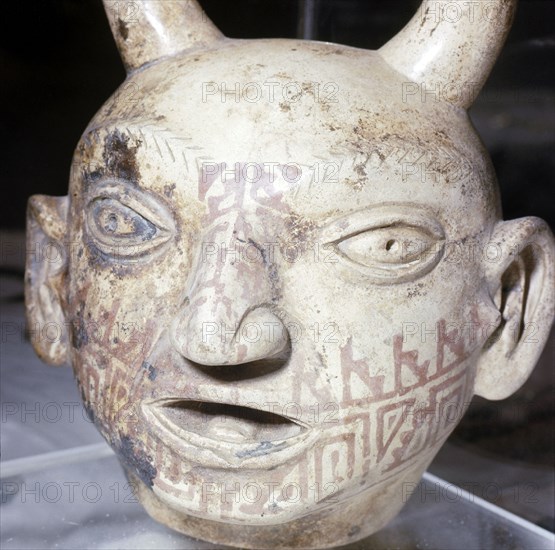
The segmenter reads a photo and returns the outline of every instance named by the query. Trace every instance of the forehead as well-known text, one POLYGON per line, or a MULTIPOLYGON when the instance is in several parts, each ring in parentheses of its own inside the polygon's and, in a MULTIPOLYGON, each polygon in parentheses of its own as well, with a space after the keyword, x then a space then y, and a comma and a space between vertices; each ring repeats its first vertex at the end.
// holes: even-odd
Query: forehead
POLYGON ((475 172, 475 167, 449 149, 429 151, 417 143, 408 148, 392 139, 377 143, 370 149, 353 150, 340 144, 330 149, 329 155, 319 155, 308 149, 298 156, 235 156, 225 151, 220 155, 215 155, 195 145, 193 139, 171 133, 162 128, 122 125, 99 128, 85 135, 78 151, 72 185, 78 187, 78 196, 94 190, 96 184, 109 179, 117 179, 131 184, 140 192, 170 200, 178 210, 196 209, 217 199, 221 205, 236 204, 246 211, 260 211, 258 206, 263 205, 279 212, 292 211, 318 221, 367 210, 384 204, 398 206, 400 211, 409 206, 428 209, 440 221, 453 226, 457 233, 473 233, 481 229, 491 217, 495 204, 487 195, 490 188, 486 173, 475 172))
POLYGON ((99 112, 90 125, 94 128, 111 124, 168 130, 183 139, 193 139, 196 146, 221 156, 231 152, 236 156, 257 154, 299 156, 306 152, 329 156, 335 150, 361 150, 388 140, 395 141, 394 146, 419 146, 429 151, 440 145, 456 150, 469 129, 464 112, 433 99, 433 94, 423 100, 420 94, 409 94, 402 76, 388 66, 376 52, 328 44, 286 40, 250 40, 208 51, 194 53, 163 61, 133 74, 99 112))
POLYGON ((464 112, 438 102, 423 103, 421 97, 404 96, 402 78, 387 66, 376 53, 335 46, 291 41, 256 41, 229 48, 161 63, 139 73, 129 80, 95 117, 78 148, 86 162, 92 159, 120 178, 133 175, 143 187, 159 191, 171 184, 200 199, 199 186, 209 173, 219 178, 236 178, 237 167, 248 165, 246 181, 258 178, 260 173, 283 176, 285 165, 289 197, 303 213, 321 215, 337 210, 346 212, 381 202, 410 202, 428 204, 452 217, 463 199, 477 212, 478 219, 497 202, 491 183, 493 176, 489 161, 464 112), (302 92, 287 99, 287 92, 302 92), (300 168, 301 178, 294 177, 300 168))

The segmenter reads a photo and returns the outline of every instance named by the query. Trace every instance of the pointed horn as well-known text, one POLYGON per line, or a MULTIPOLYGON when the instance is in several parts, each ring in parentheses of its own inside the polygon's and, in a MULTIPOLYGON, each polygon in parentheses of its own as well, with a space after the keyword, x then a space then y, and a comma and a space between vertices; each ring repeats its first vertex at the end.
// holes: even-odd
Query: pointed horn
POLYGON ((141 0, 125 1, 103 0, 110 26, 126 69, 128 73, 142 66, 165 56, 169 56, 188 49, 207 47, 224 37, 221 33, 205 14, 196 0, 141 0))
POLYGON ((512 24, 517 0, 424 0, 418 12, 403 30, 378 51, 391 67, 422 87, 423 98, 426 91, 460 107, 469 108, 482 88, 501 50, 512 24))

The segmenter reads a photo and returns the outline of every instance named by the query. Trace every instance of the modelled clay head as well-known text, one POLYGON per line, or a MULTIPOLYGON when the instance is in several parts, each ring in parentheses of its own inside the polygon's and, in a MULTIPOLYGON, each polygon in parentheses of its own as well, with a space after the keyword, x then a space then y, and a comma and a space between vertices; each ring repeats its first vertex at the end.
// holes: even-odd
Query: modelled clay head
POLYGON ((138 487, 142 503, 153 517, 176 529, 202 539, 249 548, 322 548, 357 540, 383 527, 403 506, 403 487, 418 480, 476 393, 493 400, 507 397, 523 384, 542 350, 554 315, 554 243, 547 225, 536 217, 502 222, 497 185, 490 161, 466 114, 494 63, 510 25, 515 2, 502 0, 479 14, 472 2, 461 2, 459 17, 448 16, 447 1, 427 1, 409 25, 379 51, 367 51, 333 44, 293 40, 232 40, 223 37, 193 1, 169 1, 105 2, 112 30, 128 71, 127 80, 90 123, 76 149, 67 198, 32 197, 29 204, 28 237, 32 246, 54 242, 66 252, 53 262, 31 254, 27 274, 27 306, 30 323, 56 323, 65 330, 61 338, 34 342, 38 355, 53 364, 72 363, 88 411, 138 487))

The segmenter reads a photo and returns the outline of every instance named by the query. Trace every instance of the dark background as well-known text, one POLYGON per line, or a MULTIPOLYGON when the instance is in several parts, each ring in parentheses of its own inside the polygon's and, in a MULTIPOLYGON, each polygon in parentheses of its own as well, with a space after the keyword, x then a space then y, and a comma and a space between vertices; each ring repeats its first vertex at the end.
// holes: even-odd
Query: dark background
MULTIPOLYGON (((1 87, 1 143, 2 159, 0 173, 4 197, 1 203, 0 228, 24 228, 26 198, 35 193, 66 195, 69 169, 74 147, 90 119, 123 80, 125 74, 111 35, 100 0, 23 0, 3 2, 0 35, 1 87)), ((474 120, 492 155, 501 184, 506 219, 532 214, 543 217, 555 228, 555 202, 552 197, 554 150, 555 91, 552 67, 555 49, 555 2, 548 0, 521 0, 515 24, 502 55, 472 112, 474 120)), ((419 0, 314 0, 316 7, 314 38, 368 48, 379 48, 404 25, 420 6, 419 0)), ((244 38, 297 36, 304 0, 200 0, 207 13, 227 36, 244 38)))

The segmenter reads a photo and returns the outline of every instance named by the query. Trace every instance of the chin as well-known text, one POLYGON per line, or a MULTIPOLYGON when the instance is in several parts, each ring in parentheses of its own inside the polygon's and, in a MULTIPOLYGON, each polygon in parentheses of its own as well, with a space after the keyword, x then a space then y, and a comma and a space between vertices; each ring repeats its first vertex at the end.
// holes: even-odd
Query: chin
POLYGON ((342 500, 338 498, 336 503, 327 506, 323 503, 311 509, 306 509, 302 516, 270 524, 266 521, 264 525, 240 521, 231 517, 218 521, 206 515, 202 518, 195 510, 194 514, 174 506, 180 499, 170 498, 154 484, 153 488, 149 488, 134 473, 127 470, 128 479, 137 487, 136 493, 140 502, 152 518, 166 526, 192 537, 211 542, 215 544, 241 548, 262 550, 315 549, 331 548, 359 541, 382 529, 396 515, 406 502, 405 487, 417 483, 423 470, 419 467, 404 471, 393 484, 390 478, 367 489, 352 497, 342 500))

